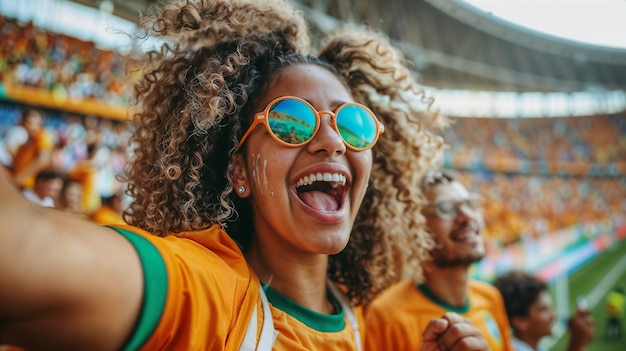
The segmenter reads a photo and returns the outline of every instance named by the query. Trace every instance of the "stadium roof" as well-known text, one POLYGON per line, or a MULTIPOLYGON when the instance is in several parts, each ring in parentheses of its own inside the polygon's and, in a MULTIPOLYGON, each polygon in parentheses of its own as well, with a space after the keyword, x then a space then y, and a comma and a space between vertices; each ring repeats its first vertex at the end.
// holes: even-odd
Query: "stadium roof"
MULTIPOLYGON (((459 0, 402 0, 392 1, 370 0, 299 0, 302 9, 313 25, 323 32, 329 33, 346 23, 366 23, 388 34, 405 53, 425 84, 439 89, 450 89, 519 92, 596 92, 620 90, 626 92, 626 49, 622 49, 585 44, 537 32, 501 19, 459 0)), ((113 4, 113 14, 134 21, 140 12, 145 14, 149 6, 159 0, 72 0, 93 7, 113 4)))

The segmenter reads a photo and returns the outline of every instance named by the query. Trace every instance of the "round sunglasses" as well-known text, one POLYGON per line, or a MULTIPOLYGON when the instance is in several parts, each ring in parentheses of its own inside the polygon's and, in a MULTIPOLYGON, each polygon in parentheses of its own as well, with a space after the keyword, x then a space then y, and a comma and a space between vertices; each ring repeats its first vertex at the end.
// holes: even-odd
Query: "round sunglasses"
POLYGON ((321 114, 329 114, 333 122, 333 127, 341 137, 347 148, 356 151, 364 151, 373 147, 384 130, 384 126, 368 108, 358 103, 344 103, 332 111, 317 111, 310 103, 303 99, 291 96, 282 96, 271 101, 262 112, 256 114, 253 122, 241 139, 237 147, 239 149, 258 124, 264 124, 269 133, 275 141, 284 146, 291 147, 303 146, 314 138, 320 128, 321 114))
POLYGON ((440 201, 433 204, 430 204, 425 207, 426 212, 435 216, 443 220, 454 220, 458 215, 460 210, 463 209, 471 213, 475 213, 479 212, 484 201, 480 195, 472 193, 469 198, 458 200, 440 201))

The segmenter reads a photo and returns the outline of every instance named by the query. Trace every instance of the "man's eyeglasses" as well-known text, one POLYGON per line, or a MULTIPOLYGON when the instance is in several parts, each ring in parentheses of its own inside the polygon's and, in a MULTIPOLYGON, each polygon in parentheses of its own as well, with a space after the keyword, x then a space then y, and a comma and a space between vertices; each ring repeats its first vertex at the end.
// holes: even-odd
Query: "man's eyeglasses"
POLYGON ((236 149, 239 149, 258 124, 264 124, 269 133, 279 144, 289 147, 296 147, 303 146, 314 138, 320 127, 320 114, 331 114, 333 126, 349 149, 356 151, 364 151, 373 147, 384 130, 384 126, 366 106, 356 103, 344 103, 333 111, 318 111, 307 101, 297 97, 289 96, 283 96, 272 100, 263 111, 255 115, 254 121, 241 139, 236 149))
POLYGON ((480 211, 481 207, 484 202, 483 198, 477 194, 470 194, 470 196, 466 199, 450 201, 440 201, 433 204, 426 205, 425 210, 425 214, 434 215, 441 219, 448 220, 453 220, 457 217, 460 210, 462 208, 466 211, 473 213, 480 211))

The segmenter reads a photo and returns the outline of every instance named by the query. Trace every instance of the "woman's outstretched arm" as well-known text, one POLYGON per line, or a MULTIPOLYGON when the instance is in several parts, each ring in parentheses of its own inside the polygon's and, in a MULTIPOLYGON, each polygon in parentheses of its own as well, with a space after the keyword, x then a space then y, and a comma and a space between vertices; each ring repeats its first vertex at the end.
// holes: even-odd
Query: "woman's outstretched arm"
POLYGON ((25 200, 12 183, 7 172, 0 167, 0 254, 0 343, 24 347, 30 350, 49 349, 119 350, 130 335, 140 311, 143 292, 142 270, 139 259, 131 244, 123 237, 112 230, 52 209, 40 207, 25 200))

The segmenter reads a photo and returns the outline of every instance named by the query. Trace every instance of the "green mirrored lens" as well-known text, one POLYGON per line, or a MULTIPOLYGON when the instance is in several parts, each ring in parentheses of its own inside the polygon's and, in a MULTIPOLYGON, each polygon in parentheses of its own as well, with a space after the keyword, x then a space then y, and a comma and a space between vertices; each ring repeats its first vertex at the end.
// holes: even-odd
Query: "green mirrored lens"
POLYGON ((454 202, 450 201, 443 201, 436 204, 438 213, 443 216, 446 217, 455 217, 456 215, 456 205, 454 202))
POLYGON ((362 149, 371 146, 376 139, 377 133, 377 126, 373 116, 369 111, 358 105, 344 105, 337 111, 336 120, 338 130, 345 142, 355 148, 362 149))
POLYGON ((316 119, 315 114, 308 105, 303 102, 293 99, 286 99, 275 103, 269 110, 268 117, 268 123, 273 134, 279 139, 289 144, 298 145, 306 142, 311 139, 315 130, 316 119))

